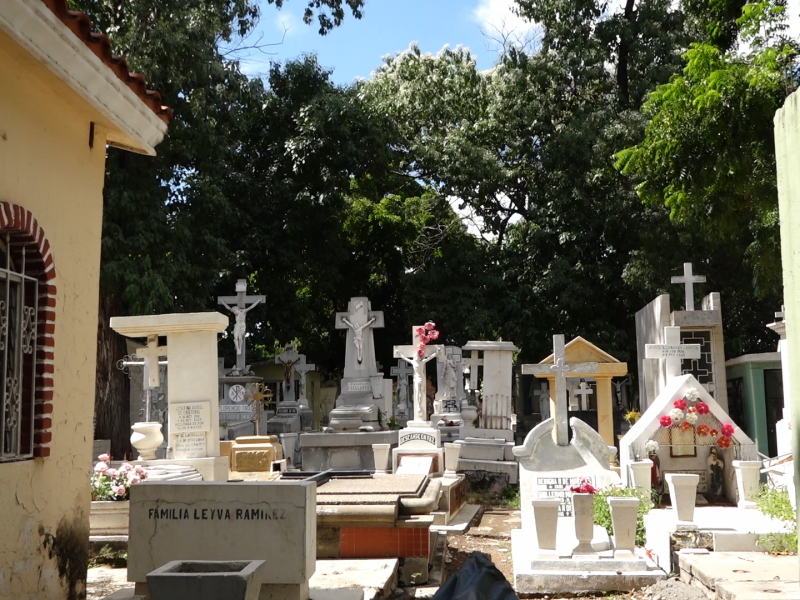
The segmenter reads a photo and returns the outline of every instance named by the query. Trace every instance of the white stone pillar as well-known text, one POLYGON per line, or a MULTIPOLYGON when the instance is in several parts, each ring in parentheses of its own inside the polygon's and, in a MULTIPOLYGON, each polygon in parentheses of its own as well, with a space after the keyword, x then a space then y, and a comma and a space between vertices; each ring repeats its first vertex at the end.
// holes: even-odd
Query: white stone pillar
POLYGON ((445 471, 444 476, 451 478, 457 477, 457 473, 461 448, 461 444, 451 443, 444 443, 445 457, 445 471))
POLYGON ((375 473, 386 473, 388 466, 391 447, 391 444, 379 444, 377 443, 372 445, 374 457, 375 469, 375 473))
POLYGON ((741 509, 752 509, 756 508, 756 504, 755 500, 759 491, 760 481, 760 472, 763 465, 761 461, 748 461, 734 460, 732 463, 736 473, 738 496, 738 507, 741 509))
POLYGON ((649 459, 641 459, 643 460, 633 462, 629 465, 633 481, 633 486, 640 490, 640 491, 649 495, 652 488, 652 471, 653 461, 649 459))
POLYGON ((639 498, 619 497, 608 497, 614 534, 614 558, 619 559, 636 559, 635 547, 638 512, 640 502, 639 498))
POLYGON ((696 529, 697 527, 693 522, 693 518, 699 479, 699 475, 691 474, 667 473, 665 477, 667 481, 669 490, 672 507, 676 515, 678 529, 696 529))
POLYGON ((533 508, 533 513, 538 547, 537 558, 557 558, 556 549, 558 517, 558 511, 562 500, 558 498, 547 498, 545 499, 534 499, 531 501, 533 508))

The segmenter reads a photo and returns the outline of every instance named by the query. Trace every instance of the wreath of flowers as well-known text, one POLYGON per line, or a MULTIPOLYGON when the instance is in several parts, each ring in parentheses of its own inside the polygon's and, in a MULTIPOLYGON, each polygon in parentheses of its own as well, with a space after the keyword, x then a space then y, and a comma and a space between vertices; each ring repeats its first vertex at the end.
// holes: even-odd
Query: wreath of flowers
MULTIPOLYGON (((706 403, 699 400, 700 394, 696 388, 688 388, 683 398, 676 399, 668 414, 661 416, 659 420, 661 426, 668 429, 674 425, 682 431, 690 431, 698 421, 699 417, 710 413, 710 407, 706 403)), ((734 425, 730 424, 721 425, 721 432, 711 428, 705 424, 699 424, 695 430, 696 434, 701 437, 709 436, 716 439, 716 445, 720 448, 729 448, 732 444, 732 437, 735 431, 734 425)))

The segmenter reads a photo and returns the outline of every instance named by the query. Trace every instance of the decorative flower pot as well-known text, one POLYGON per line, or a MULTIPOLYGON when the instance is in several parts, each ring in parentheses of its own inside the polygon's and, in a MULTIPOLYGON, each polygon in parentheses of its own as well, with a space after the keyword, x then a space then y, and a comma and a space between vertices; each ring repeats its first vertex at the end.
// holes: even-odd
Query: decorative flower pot
POLYGON ((572 497, 575 526, 575 534, 579 544, 573 549, 573 555, 588 554, 596 554, 592 544, 594 528, 594 495, 587 493, 573 493, 572 497))
POLYGON ((700 475, 692 474, 666 473, 665 477, 668 485, 672 507, 675 512, 677 517, 678 525, 684 528, 697 528, 693 524, 693 519, 697 490, 700 475))
POLYGON ((759 491, 760 481, 760 472, 763 467, 762 461, 746 461, 734 460, 732 463, 736 474, 738 494, 738 507, 741 509, 752 509, 756 508, 756 504, 755 500, 759 491))
POLYGON ((640 502, 639 498, 619 497, 608 497, 607 501, 609 505, 614 533, 615 558, 637 558, 634 552, 635 546, 638 512, 640 502))
POLYGON ((387 472, 391 448, 391 444, 372 444, 374 459, 376 473, 385 473, 387 472))
POLYGON ((215 598, 224 598, 228 600, 258 600, 261 590, 264 560, 236 561, 187 561, 171 561, 146 575, 152 600, 180 600, 184 599, 201 600, 215 598))
POLYGON ((548 498, 546 499, 533 499, 532 502, 537 541, 539 552, 537 553, 540 558, 544 556, 554 556, 556 552, 558 513, 559 507, 561 503, 561 499, 557 498, 548 498))
POLYGON ((444 443, 445 463, 445 471, 444 476, 452 478, 456 477, 458 468, 461 448, 461 444, 451 443, 444 443))
POLYGON ((133 432, 131 438, 131 444, 139 453, 139 460, 156 460, 156 449, 160 446, 164 439, 161 429, 163 424, 156 422, 142 422, 140 423, 135 423, 131 428, 133 432))
POLYGON ((461 408, 461 415, 465 426, 473 426, 478 417, 478 412, 476 407, 468 403, 468 401, 463 401, 461 408))
POLYGON ((91 536, 109 536, 128 535, 129 529, 129 517, 130 501, 91 501, 90 506, 89 524, 91 536))
POLYGON ((631 471, 633 487, 635 487, 645 494, 649 494, 652 487, 652 471, 653 461, 649 459, 644 459, 630 463, 629 467, 631 471))

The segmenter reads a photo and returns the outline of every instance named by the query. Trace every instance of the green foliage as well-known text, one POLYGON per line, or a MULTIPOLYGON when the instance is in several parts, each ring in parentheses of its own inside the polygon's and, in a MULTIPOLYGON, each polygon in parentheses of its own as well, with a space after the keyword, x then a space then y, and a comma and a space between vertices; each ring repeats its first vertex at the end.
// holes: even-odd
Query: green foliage
POLYGON ((88 568, 95 568, 103 565, 107 565, 113 568, 126 568, 128 556, 126 551, 114 550, 110 545, 105 544, 95 556, 91 557, 88 564, 88 568))
MULTIPOLYGON (((345 4, 349 7, 354 17, 360 19, 363 15, 362 10, 364 6, 364 0, 309 0, 304 12, 303 20, 307 24, 312 24, 315 15, 316 15, 319 26, 319 35, 325 35, 331 30, 341 24, 345 16, 345 4)), ((282 8, 285 0, 266 0, 270 4, 275 4, 278 8, 282 8)))
POLYGON ((769 548, 770 553, 776 554, 797 553, 798 547, 796 515, 791 503, 788 490, 784 487, 778 488, 764 484, 761 489, 756 499, 757 508, 764 514, 772 518, 784 522, 786 527, 786 533, 759 535, 756 542, 769 548))
POLYGON ((613 535, 613 527, 610 509, 608 502, 608 497, 624 497, 639 498, 640 500, 637 517, 636 542, 637 546, 644 546, 646 539, 646 535, 643 518, 653 507, 653 503, 649 496, 636 488, 624 488, 614 486, 601 490, 594 495, 594 523, 605 528, 609 535, 613 535))
POLYGON ((501 497, 504 504, 513 509, 521 509, 520 490, 518 484, 513 486, 509 486, 504 489, 501 497))

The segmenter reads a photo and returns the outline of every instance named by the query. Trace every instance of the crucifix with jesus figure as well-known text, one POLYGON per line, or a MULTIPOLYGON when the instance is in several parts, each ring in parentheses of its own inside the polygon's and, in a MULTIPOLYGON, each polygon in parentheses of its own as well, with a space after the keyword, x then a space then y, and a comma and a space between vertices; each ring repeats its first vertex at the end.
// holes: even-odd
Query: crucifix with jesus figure
POLYGON ((412 366, 413 375, 414 420, 408 422, 408 426, 429 426, 427 413, 425 364, 435 358, 444 356, 444 345, 426 345, 420 350, 420 336, 418 332, 422 327, 416 326, 412 328, 413 345, 394 346, 394 357, 404 360, 412 366))

